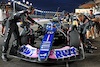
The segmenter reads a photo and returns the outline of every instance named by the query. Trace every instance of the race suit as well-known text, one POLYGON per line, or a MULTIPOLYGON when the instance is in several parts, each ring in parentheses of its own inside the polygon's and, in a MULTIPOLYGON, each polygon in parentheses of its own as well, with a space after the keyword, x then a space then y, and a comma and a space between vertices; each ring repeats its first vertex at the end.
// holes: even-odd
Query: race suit
POLYGON ((7 51, 9 47, 9 41, 11 37, 12 33, 13 33, 15 38, 17 41, 17 46, 21 45, 21 39, 19 35, 19 32, 17 24, 17 23, 20 18, 23 23, 23 25, 24 27, 27 22, 25 21, 26 19, 27 17, 27 19, 33 23, 35 23, 35 21, 31 19, 31 18, 28 13, 28 11, 21 11, 17 13, 16 13, 9 17, 6 23, 6 31, 4 39, 4 45, 3 43, 2 53, 7 53, 7 51), (25 17, 26 17, 26 18, 25 18, 25 17))

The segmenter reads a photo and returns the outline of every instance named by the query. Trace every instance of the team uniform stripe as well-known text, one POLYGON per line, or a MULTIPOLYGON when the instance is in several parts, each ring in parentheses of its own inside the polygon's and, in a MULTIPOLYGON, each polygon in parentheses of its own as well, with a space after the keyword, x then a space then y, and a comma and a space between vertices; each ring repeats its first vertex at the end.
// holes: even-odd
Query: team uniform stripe
POLYGON ((47 41, 49 41, 50 35, 48 35, 47 41))

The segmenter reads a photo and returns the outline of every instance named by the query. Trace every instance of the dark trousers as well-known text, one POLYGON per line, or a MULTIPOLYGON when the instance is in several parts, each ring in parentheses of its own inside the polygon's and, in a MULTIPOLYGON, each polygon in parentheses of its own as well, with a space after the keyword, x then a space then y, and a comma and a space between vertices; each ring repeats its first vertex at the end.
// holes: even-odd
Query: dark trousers
POLYGON ((82 42, 85 43, 86 43, 86 39, 87 39, 85 35, 86 35, 86 30, 85 32, 84 29, 85 27, 85 25, 80 25, 79 31, 81 38, 82 42), (83 34, 83 30, 84 32, 83 34))
POLYGON ((7 20, 6 26, 6 30, 4 39, 4 43, 2 47, 4 47, 2 49, 2 53, 7 53, 7 51, 9 47, 9 43, 12 33, 13 33, 15 38, 17 41, 17 45, 20 45, 21 44, 20 39, 19 32, 18 28, 17 23, 12 20, 11 22, 11 20, 7 20))

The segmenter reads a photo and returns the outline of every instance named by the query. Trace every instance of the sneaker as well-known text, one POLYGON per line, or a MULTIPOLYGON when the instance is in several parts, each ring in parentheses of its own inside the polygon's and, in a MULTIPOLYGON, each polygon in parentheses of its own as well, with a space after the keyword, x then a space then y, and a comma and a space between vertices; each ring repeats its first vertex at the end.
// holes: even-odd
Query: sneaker
POLYGON ((96 34, 96 37, 99 37, 99 34, 96 34))
POLYGON ((6 53, 2 53, 1 59, 2 58, 4 62, 5 60, 5 62, 9 60, 7 57, 6 53))
POLYGON ((4 37, 4 34, 1 34, 2 37, 4 37))
POLYGON ((95 39, 95 36, 93 36, 92 39, 95 39))
POLYGON ((90 34, 89 37, 92 37, 90 34))
POLYGON ((93 53, 93 50, 91 49, 89 49, 87 53, 93 53))
POLYGON ((97 47, 91 46, 92 49, 97 50, 97 47))

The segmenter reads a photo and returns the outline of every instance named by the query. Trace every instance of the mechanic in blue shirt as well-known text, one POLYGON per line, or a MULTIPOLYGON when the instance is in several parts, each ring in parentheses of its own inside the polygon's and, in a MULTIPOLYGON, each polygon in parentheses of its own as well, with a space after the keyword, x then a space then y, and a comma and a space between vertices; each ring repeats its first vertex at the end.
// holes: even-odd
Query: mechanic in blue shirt
MULTIPOLYGON (((95 39, 94 29, 95 23, 95 21, 90 21, 91 28, 90 26, 91 30, 91 33, 92 39, 95 39)), ((94 19, 95 17, 95 15, 93 15, 93 10, 90 10, 90 14, 89 17, 90 19, 94 19)))
POLYGON ((21 40, 19 35, 19 30, 18 29, 17 23, 20 18, 22 23, 23 22, 22 27, 24 27, 27 23, 25 20, 26 20, 26 18, 30 21, 32 22, 31 24, 33 25, 34 23, 36 23, 34 20, 32 20, 32 18, 29 16, 29 14, 32 14, 34 12, 34 8, 32 6, 29 6, 29 8, 27 10, 24 10, 24 11, 19 11, 19 12, 14 14, 8 18, 7 22, 6 22, 6 33, 5 33, 4 43, 2 47, 2 56, 1 56, 3 60, 3 61, 8 61, 8 58, 7 58, 7 51, 9 47, 9 40, 10 40, 12 33, 14 34, 15 39, 17 40, 17 45, 16 45, 16 49, 18 49, 19 45, 21 45, 21 40), (25 18, 25 17, 27 17, 25 18))

